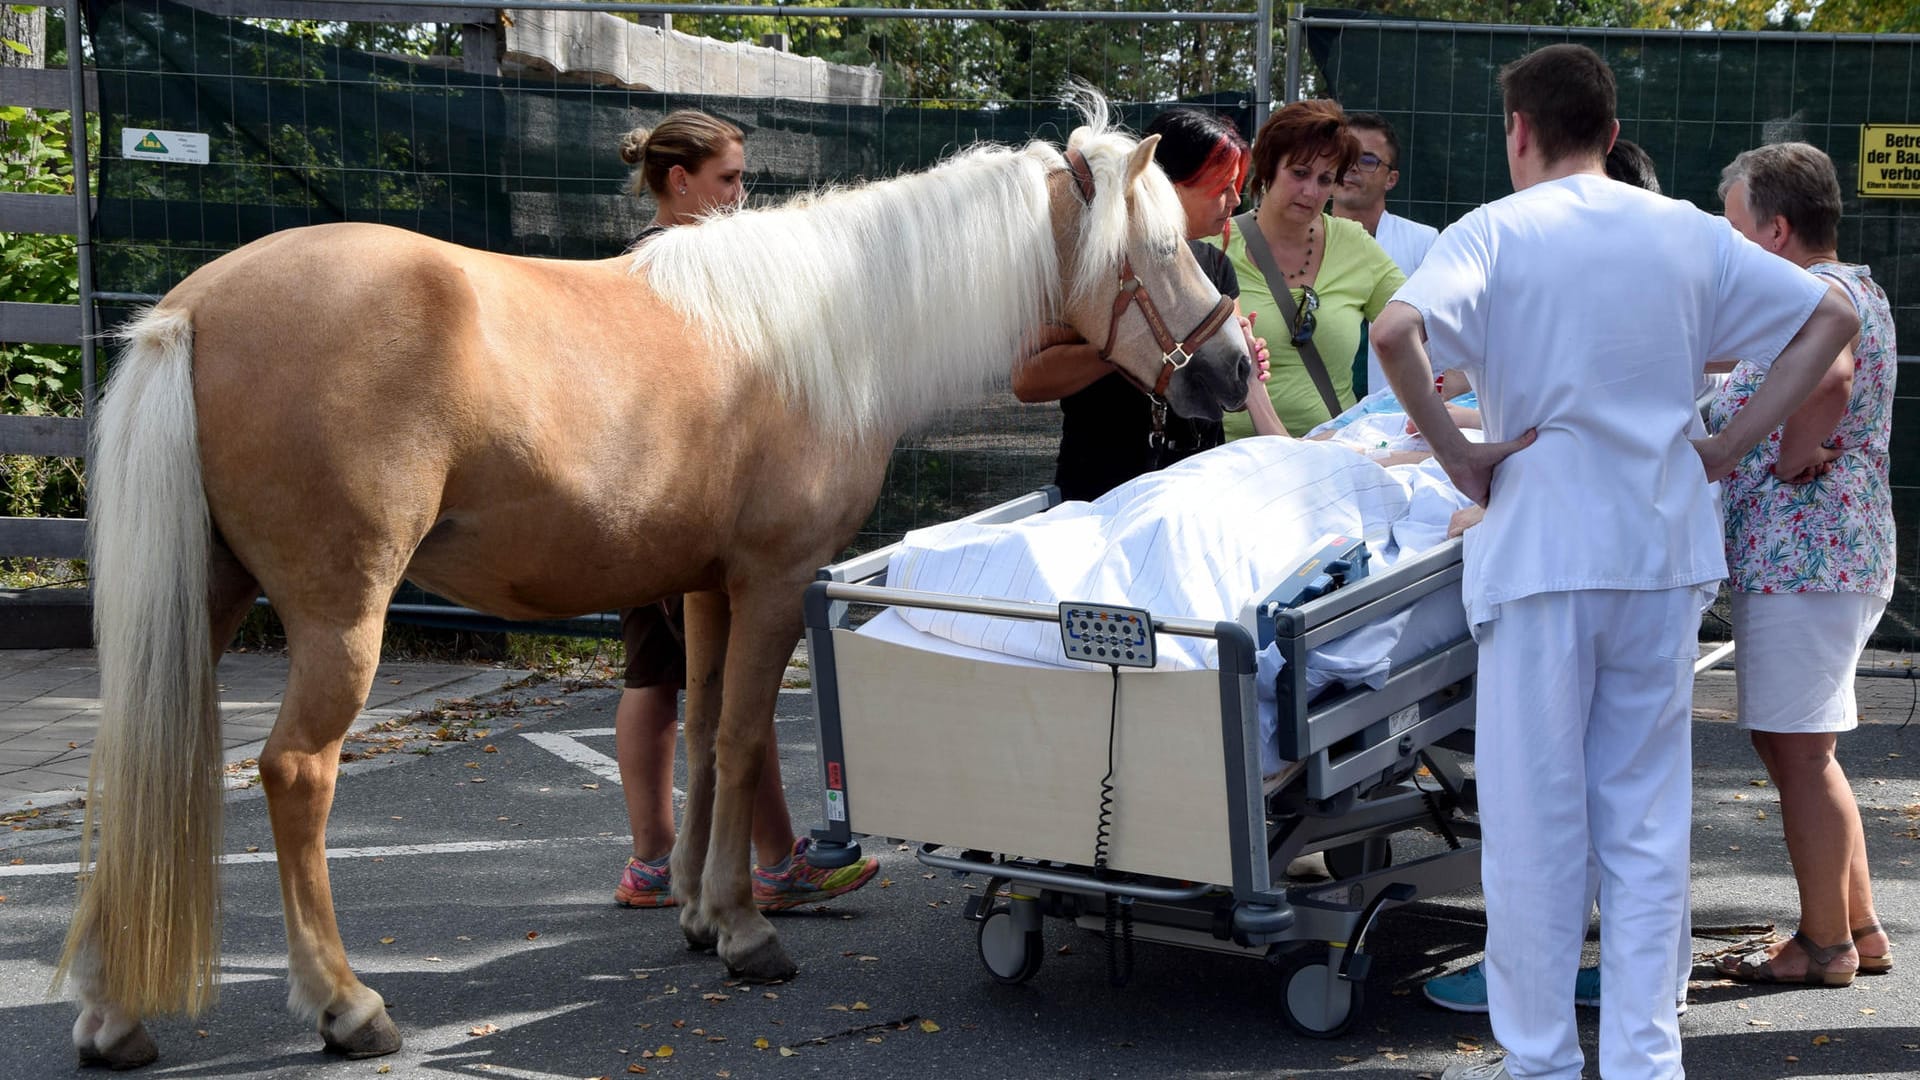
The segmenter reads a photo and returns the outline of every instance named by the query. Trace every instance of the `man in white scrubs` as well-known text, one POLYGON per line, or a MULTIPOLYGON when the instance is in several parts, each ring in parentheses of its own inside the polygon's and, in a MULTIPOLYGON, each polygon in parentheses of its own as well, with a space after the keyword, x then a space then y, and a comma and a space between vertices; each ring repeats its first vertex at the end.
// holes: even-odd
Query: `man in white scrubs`
MULTIPOLYGON (((1362 153, 1333 194, 1332 215, 1359 222, 1384 250, 1404 274, 1412 276, 1439 234, 1433 227, 1394 214, 1386 209, 1386 194, 1397 186, 1400 176, 1401 151, 1393 125, 1377 113, 1359 112, 1346 115, 1349 128, 1361 144, 1362 153)), ((1377 355, 1368 345, 1361 378, 1360 359, 1356 358, 1356 388, 1364 387, 1366 393, 1386 388, 1386 381, 1379 366, 1377 355)))
POLYGON ((1503 1061, 1451 1067, 1446 1078, 1579 1078, 1583 1066, 1572 995, 1587 918, 1587 858, 1591 849, 1602 879, 1600 1075, 1608 1080, 1683 1077, 1674 990, 1688 880, 1691 791, 1689 717, 1700 608, 1727 571, 1709 486, 1802 401, 1858 325, 1851 306, 1816 279, 1739 237, 1723 219, 1605 177, 1603 160, 1618 131, 1613 73, 1591 49, 1555 44, 1511 63, 1500 73, 1513 195, 1477 209, 1446 230, 1373 328, 1386 376, 1461 492, 1486 505, 1485 521, 1466 535, 1464 598, 1480 649, 1476 767, 1484 842, 1488 997, 1494 1032, 1509 1054, 1503 1061), (1772 368, 1740 419, 1712 439, 1691 440, 1695 385, 1708 359, 1746 359, 1772 368), (1479 393, 1487 443, 1467 442, 1429 387, 1433 363, 1464 369, 1479 393))

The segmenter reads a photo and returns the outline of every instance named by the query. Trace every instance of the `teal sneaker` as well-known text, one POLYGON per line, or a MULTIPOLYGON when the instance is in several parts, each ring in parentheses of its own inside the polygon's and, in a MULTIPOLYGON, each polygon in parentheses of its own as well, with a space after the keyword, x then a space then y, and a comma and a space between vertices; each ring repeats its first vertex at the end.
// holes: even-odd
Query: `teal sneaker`
MULTIPOLYGON (((1488 1012, 1487 988, 1482 963, 1477 962, 1461 971, 1427 980, 1423 988, 1424 995, 1433 1003, 1452 1011, 1483 1014, 1488 1012)), ((1575 1005, 1597 1009, 1600 1003, 1600 972, 1596 966, 1579 969, 1575 982, 1575 1005)))
POLYGON ((878 858, 867 857, 845 867, 830 869, 813 866, 807 859, 811 839, 804 837, 797 840, 789 858, 777 869, 754 867, 752 890, 755 904, 761 911, 780 911, 807 904, 820 902, 857 890, 873 877, 878 867, 878 858))

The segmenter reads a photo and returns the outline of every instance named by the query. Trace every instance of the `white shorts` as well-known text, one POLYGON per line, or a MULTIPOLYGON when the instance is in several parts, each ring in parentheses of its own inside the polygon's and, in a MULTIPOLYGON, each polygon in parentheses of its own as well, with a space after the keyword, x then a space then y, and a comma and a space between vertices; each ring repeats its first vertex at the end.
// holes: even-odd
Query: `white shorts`
POLYGON ((1766 594, 1736 591, 1731 593, 1739 728, 1778 733, 1843 732, 1858 726, 1854 681, 1856 664, 1887 603, 1875 594, 1820 592, 1766 594))

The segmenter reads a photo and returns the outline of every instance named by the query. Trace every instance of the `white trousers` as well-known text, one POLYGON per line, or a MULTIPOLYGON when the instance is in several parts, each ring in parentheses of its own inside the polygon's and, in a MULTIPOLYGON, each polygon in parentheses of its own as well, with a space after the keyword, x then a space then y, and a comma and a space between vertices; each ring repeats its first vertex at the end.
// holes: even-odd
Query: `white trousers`
POLYGON ((1482 878, 1488 918, 1487 979, 1493 1031, 1508 1052, 1507 1069, 1515 1077, 1578 1080, 1583 1066, 1572 994, 1587 923, 1589 856, 1598 870, 1601 941, 1600 1076, 1606 1080, 1670 1080, 1684 1076, 1674 990, 1688 904, 1691 791, 1690 711, 1700 607, 1697 589, 1643 591, 1600 590, 1548 593, 1502 604, 1499 618, 1478 627, 1479 669, 1475 768, 1484 841, 1482 878))

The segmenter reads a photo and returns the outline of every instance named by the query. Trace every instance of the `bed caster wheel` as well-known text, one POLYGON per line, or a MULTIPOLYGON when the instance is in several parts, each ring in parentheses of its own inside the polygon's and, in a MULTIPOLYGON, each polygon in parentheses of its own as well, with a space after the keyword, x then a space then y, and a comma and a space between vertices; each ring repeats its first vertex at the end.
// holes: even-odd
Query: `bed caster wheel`
POLYGON ((978 925, 978 950, 982 963, 995 981, 1009 985, 1026 983, 1039 969, 1046 955, 1043 936, 1038 924, 1038 911, 1033 911, 1031 920, 1023 919, 1016 910, 1003 908, 992 912, 978 925), (1020 924, 1029 920, 1032 925, 1025 927, 1020 924))
POLYGON ((1337 881, 1342 881, 1386 868, 1392 864, 1392 848, 1390 838, 1377 837, 1330 849, 1323 853, 1330 876, 1337 881))
POLYGON ((1280 954, 1275 960, 1283 976, 1283 1018, 1293 1030, 1308 1037, 1330 1039, 1344 1036, 1356 1022, 1363 1000, 1362 983, 1340 978, 1325 947, 1280 954))

